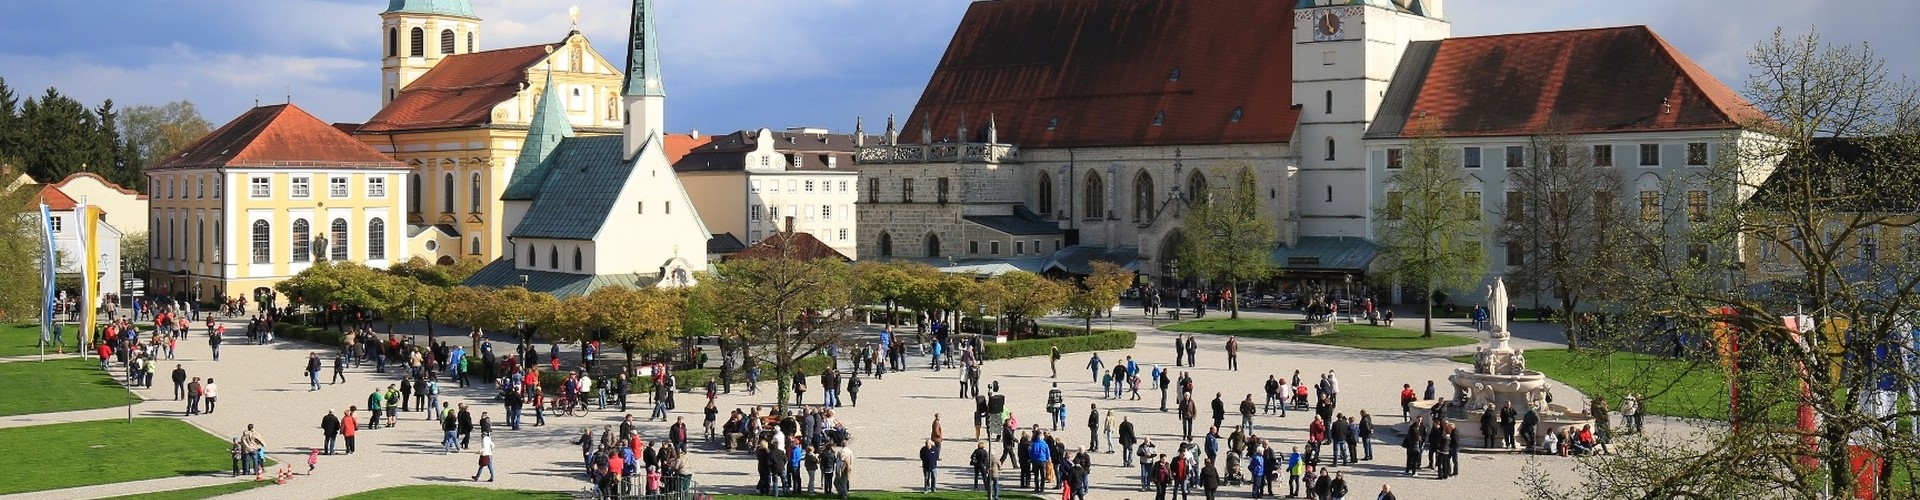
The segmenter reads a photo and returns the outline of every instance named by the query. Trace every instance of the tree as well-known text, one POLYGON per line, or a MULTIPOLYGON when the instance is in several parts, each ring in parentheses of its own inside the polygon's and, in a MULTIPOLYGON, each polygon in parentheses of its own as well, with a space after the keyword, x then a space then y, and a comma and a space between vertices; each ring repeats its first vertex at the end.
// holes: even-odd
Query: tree
MULTIPOLYGON (((1376 208, 1382 254, 1375 262, 1380 275, 1406 285, 1417 286, 1427 294, 1442 289, 1458 289, 1474 285, 1484 272, 1486 263, 1480 241, 1484 233, 1484 225, 1476 215, 1481 210, 1466 198, 1466 177, 1453 164, 1441 140, 1430 133, 1422 133, 1412 138, 1405 153, 1404 167, 1389 178, 1386 202, 1376 208)), ((1433 300, 1425 299, 1423 336, 1431 337, 1433 300)))
POLYGON ((50 87, 40 98, 25 101, 18 120, 12 120, 16 128, 13 132, 19 152, 7 152, 19 156, 24 164, 20 165, 26 173, 43 182, 52 182, 84 169, 102 169, 111 166, 117 144, 102 142, 101 117, 85 106, 50 87))
POLYGON ((1078 285, 1073 286, 1074 291, 1067 301, 1064 307, 1072 316, 1083 319, 1084 330, 1091 334, 1091 320, 1103 313, 1109 312, 1119 304, 1120 294, 1132 284, 1133 274, 1112 263, 1095 261, 1092 274, 1081 279, 1078 285))
MULTIPOLYGON (((1238 171, 1231 185, 1214 187, 1205 192, 1192 193, 1202 201, 1195 205, 1182 222, 1183 247, 1179 252, 1186 268, 1192 270, 1193 275, 1226 282, 1234 293, 1241 293, 1241 285, 1256 282, 1272 274, 1271 251, 1277 240, 1277 233, 1270 216, 1262 207, 1257 179, 1248 165, 1230 164, 1226 167, 1238 171)), ((1239 318, 1238 300, 1231 304, 1231 318, 1239 318)))
MULTIPOLYGON (((1541 291, 1559 299, 1560 320, 1566 323, 1569 345, 1579 344, 1571 313, 1588 295, 1604 299, 1613 285, 1608 270, 1624 264, 1624 231, 1631 220, 1620 197, 1625 189, 1620 173, 1609 166, 1596 165, 1589 146, 1556 129, 1530 138, 1524 167, 1507 170, 1510 197, 1502 204, 1503 223, 1495 229, 1496 240, 1519 250, 1520 263, 1510 263, 1504 276, 1510 289, 1533 296, 1537 305, 1541 291)), ((1470 218, 1480 218, 1480 210, 1471 207, 1470 218)))
MULTIPOLYGON (((1654 214, 1630 235, 1644 248, 1633 267, 1616 270, 1634 300, 1620 302, 1592 355, 1642 350, 1648 345, 1671 345, 1683 334, 1706 342, 1679 347, 1675 363, 1701 366, 1728 383, 1716 406, 1730 415, 1732 425, 1699 423, 1692 439, 1651 440, 1581 464, 1586 483, 1564 488, 1542 482, 1534 487, 1538 498, 1852 498, 1860 478, 1850 464, 1857 450, 1885 459, 1892 477, 1909 477, 1904 496, 1916 491, 1920 451, 1911 423, 1920 409, 1887 389, 1920 383, 1920 377, 1900 361, 1914 353, 1911 316, 1920 298, 1920 249, 1903 240, 1900 257, 1881 251, 1880 242, 1899 239, 1920 217, 1920 173, 1911 168, 1920 153, 1920 134, 1913 121, 1920 89, 1888 75, 1883 61, 1864 45, 1830 45, 1816 33, 1791 38, 1779 31, 1750 51, 1751 74, 1745 92, 1765 117, 1749 119, 1723 142, 1723 152, 1699 177, 1718 203, 1704 213, 1654 214), (1805 330, 1785 324, 1797 310, 1807 313, 1805 330), (1687 245, 1686 257, 1676 258, 1675 246, 1687 245)), ((1658 391, 1671 377, 1631 376, 1616 392, 1658 391)), ((1882 497, 1898 496, 1881 482, 1882 497)))
POLYGON ((120 246, 122 276, 144 276, 149 267, 149 249, 148 234, 143 231, 126 234, 122 236, 120 246))
POLYGON ((340 261, 322 261, 315 264, 292 277, 274 285, 275 289, 295 302, 313 307, 324 314, 324 323, 333 323, 343 331, 352 312, 368 312, 386 309, 388 305, 385 301, 394 295, 388 288, 390 284, 386 274, 357 263, 340 261))
POLYGON ((1029 319, 1041 317, 1058 310, 1067 303, 1071 290, 1069 286, 1034 273, 1023 271, 1011 271, 982 282, 974 288, 975 293, 970 294, 969 305, 975 307, 983 306, 990 311, 998 311, 1011 332, 1020 332, 1029 319))
POLYGON ((602 339, 618 344, 626 354, 626 370, 631 373, 633 360, 641 355, 668 352, 676 348, 681 337, 681 318, 685 311, 686 299, 684 292, 649 287, 641 289, 612 286, 599 289, 587 295, 571 297, 560 303, 560 311, 555 320, 558 339, 579 341, 602 339))
POLYGON ((787 381, 798 367, 799 361, 841 341, 842 330, 853 319, 855 283, 847 263, 833 259, 805 260, 778 257, 765 259, 737 259, 721 263, 715 271, 703 273, 693 292, 701 296, 701 302, 712 305, 716 315, 725 319, 724 323, 741 325, 740 336, 746 352, 743 358, 752 358, 771 363, 779 389, 777 402, 784 408, 790 397, 787 381))
MULTIPOLYGON (((206 135, 212 130, 212 124, 203 118, 191 102, 183 100, 156 106, 146 105, 130 107, 120 113, 119 121, 125 152, 121 154, 136 173, 140 168, 172 155, 206 135)), ((145 176, 135 176, 131 184, 122 183, 131 189, 143 189, 145 176)))
POLYGON ((888 304, 889 324, 897 324, 897 308, 901 305, 915 301, 919 288, 927 282, 939 278, 939 272, 931 266, 904 260, 884 261, 865 261, 854 264, 851 270, 858 286, 859 300, 866 304, 888 304))
POLYGON ((0 193, 0 321, 14 322, 37 319, 42 307, 41 262, 46 256, 44 235, 39 225, 41 221, 34 200, 37 190, 17 189, 10 192, 0 193))
MULTIPOLYGON (((519 286, 510 286, 496 289, 490 288, 460 286, 449 289, 445 301, 448 305, 440 312, 451 323, 464 325, 484 330, 515 330, 522 343, 531 343, 535 334, 544 328, 555 325, 559 315, 559 301, 551 295, 527 290, 519 286)), ((475 336, 474 344, 479 343, 475 336)))

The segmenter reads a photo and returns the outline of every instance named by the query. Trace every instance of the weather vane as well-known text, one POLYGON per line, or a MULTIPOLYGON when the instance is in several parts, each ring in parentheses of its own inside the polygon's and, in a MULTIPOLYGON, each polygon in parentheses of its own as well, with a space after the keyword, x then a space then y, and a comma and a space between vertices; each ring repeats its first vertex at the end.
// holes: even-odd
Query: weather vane
POLYGON ((576 5, 570 7, 568 11, 573 27, 577 29, 578 23, 580 16, 580 8, 576 5))

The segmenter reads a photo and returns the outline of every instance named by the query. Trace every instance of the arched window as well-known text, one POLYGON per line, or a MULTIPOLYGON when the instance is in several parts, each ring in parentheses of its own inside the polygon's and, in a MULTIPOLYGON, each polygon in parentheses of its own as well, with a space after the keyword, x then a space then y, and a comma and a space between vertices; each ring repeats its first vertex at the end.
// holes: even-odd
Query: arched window
POLYGON ((253 264, 270 264, 270 244, 271 240, 270 225, 266 220, 257 220, 252 225, 252 232, 250 236, 252 253, 251 258, 253 264))
POLYGON ((471 31, 466 34, 466 52, 469 53, 475 52, 475 44, 474 35, 471 31))
POLYGON ((409 48, 409 55, 412 57, 423 57, 425 44, 424 33, 424 28, 416 27, 411 29, 410 34, 410 40, 411 44, 409 48))
POLYGON ((349 230, 347 222, 342 218, 337 218, 332 221, 331 226, 330 259, 337 261, 344 261, 348 259, 348 241, 349 230))
POLYGON ((1056 209, 1054 202, 1053 182, 1049 174, 1045 172, 1040 172, 1038 178, 1038 206, 1040 214, 1044 217, 1051 218, 1055 215, 1056 209))
MULTIPOLYGON (((198 245, 197 257, 197 261, 203 263, 207 262, 207 245, 203 243, 198 245)), ((204 218, 196 221, 196 234, 203 239, 207 236, 204 218)))
POLYGON ((450 172, 443 175, 443 208, 442 212, 454 213, 455 201, 455 193, 454 174, 450 172))
POLYGON ((422 185, 421 176, 417 173, 411 174, 410 193, 410 212, 421 212, 422 200, 422 185))
POLYGON ((1196 169, 1189 175, 1188 184, 1188 198, 1190 203, 1196 204, 1208 196, 1209 186, 1204 174, 1200 170, 1196 169))
POLYGON ((878 244, 879 254, 882 256, 893 256, 893 249, 892 240, 890 234, 883 231, 878 238, 878 244))
POLYGON ((390 28, 388 33, 387 42, 387 57, 397 57, 399 54, 399 41, 397 28, 390 28))
POLYGON ((440 34, 440 51, 441 55, 454 54, 456 46, 456 38, 454 32, 449 29, 445 29, 440 34))
POLYGON ((214 229, 211 246, 213 247, 213 263, 224 263, 224 254, 223 250, 224 240, 223 222, 217 218, 214 222, 214 229))
POLYGON ((1333 93, 1330 89, 1324 92, 1324 102, 1325 114, 1331 114, 1333 111, 1333 93))
POLYGON ((172 260, 177 258, 177 254, 175 253, 176 241, 178 241, 176 229, 178 224, 173 219, 169 218, 167 225, 167 259, 172 260))
POLYGON ((478 172, 472 174, 470 185, 470 211, 475 213, 480 212, 482 199, 481 190, 481 178, 478 172))
POLYGON ((1335 139, 1331 137, 1325 138, 1326 150, 1325 160, 1330 161, 1334 161, 1336 158, 1336 144, 1335 139))
POLYGON ((470 254, 475 255, 479 255, 481 252, 481 239, 477 236, 471 237, 470 250, 470 254))
POLYGON ((310 245, 310 229, 308 221, 304 219, 295 219, 292 225, 291 240, 292 262, 308 262, 311 256, 310 245))
POLYGON ((580 249, 576 247, 573 253, 573 271, 581 271, 583 267, 583 253, 580 249))
POLYGON ((525 265, 527 268, 531 268, 535 267, 537 260, 537 256, 533 245, 529 244, 529 245, 525 253, 525 265))
POLYGON ((556 270, 559 269, 557 246, 550 245, 549 260, 549 267, 556 270))
POLYGON ((1136 176, 1134 198, 1134 220, 1137 222, 1150 219, 1153 214, 1155 194, 1153 181, 1149 173, 1142 168, 1136 176))
POLYGON ((367 235, 367 260, 384 260, 386 257, 386 250, 384 247, 386 237, 385 232, 385 224, 382 218, 371 218, 368 224, 367 235))
POLYGON ((1104 184, 1097 172, 1089 172, 1084 183, 1085 194, 1083 199, 1084 203, 1085 218, 1099 218, 1105 216, 1104 184))
POLYGON ((936 258, 942 256, 939 237, 933 233, 928 233, 925 239, 925 246, 926 252, 925 256, 929 258, 936 258))

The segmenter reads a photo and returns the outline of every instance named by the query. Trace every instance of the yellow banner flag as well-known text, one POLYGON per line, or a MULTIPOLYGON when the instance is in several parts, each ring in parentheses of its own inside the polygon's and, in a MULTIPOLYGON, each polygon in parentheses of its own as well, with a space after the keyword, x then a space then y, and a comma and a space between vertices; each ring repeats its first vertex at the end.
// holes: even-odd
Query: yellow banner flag
POLYGON ((84 314, 83 327, 80 334, 83 344, 90 339, 92 334, 96 331, 100 298, 99 282, 103 275, 98 246, 98 224, 101 214, 98 206, 86 206, 83 220, 85 225, 84 242, 86 264, 84 268, 86 272, 81 276, 84 290, 83 301, 80 305, 84 314))

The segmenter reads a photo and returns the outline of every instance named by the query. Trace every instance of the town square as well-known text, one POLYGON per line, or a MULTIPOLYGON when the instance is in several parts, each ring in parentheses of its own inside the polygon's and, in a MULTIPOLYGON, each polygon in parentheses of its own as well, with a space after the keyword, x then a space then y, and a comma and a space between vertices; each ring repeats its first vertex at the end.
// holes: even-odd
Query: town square
POLYGON ((1920 6, 1880 0, 1847 6, 1881 16, 1840 16, 1820 4, 1544 5, 1504 0, 956 0, 919 2, 292 0, 277 4, 131 5, 104 15, 127 29, 64 48, 39 40, 99 5, 32 6, 1 35, 0 190, 0 418, 0 498, 410 498, 1311 499, 1920 498, 1920 81, 1919 35, 1892 25, 1920 6))

